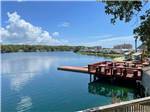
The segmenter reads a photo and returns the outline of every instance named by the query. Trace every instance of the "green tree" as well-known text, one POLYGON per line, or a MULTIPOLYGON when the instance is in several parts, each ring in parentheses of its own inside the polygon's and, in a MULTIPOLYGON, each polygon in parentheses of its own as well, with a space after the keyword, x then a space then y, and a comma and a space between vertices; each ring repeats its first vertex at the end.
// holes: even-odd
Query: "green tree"
POLYGON ((139 17, 141 21, 140 25, 136 28, 133 31, 133 32, 135 36, 135 38, 139 38, 143 43, 144 44, 148 47, 147 48, 148 52, 150 49, 150 7, 149 5, 149 9, 147 9, 144 15, 140 16, 137 15, 141 12, 143 8, 146 4, 150 5, 150 3, 149 2, 145 0, 146 1, 139 1, 141 0, 135 1, 131 1, 127 0, 129 1, 102 1, 106 4, 105 7, 105 13, 109 15, 112 15, 111 22, 113 24, 115 24, 117 19, 119 19, 121 21, 127 22, 131 21, 134 17, 139 17))
POLYGON ((145 15, 143 16, 141 16, 141 23, 139 27, 138 25, 138 27, 134 29, 134 34, 136 35, 135 38, 136 36, 140 38, 140 39, 143 43, 143 44, 147 46, 147 50, 150 51, 150 10, 147 10, 145 15))

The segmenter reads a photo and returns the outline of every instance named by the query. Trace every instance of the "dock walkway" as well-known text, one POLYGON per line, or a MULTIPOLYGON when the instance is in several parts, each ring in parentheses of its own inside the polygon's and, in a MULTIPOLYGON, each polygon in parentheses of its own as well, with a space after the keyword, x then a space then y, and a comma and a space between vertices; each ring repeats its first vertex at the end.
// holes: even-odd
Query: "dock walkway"
POLYGON ((103 62, 100 62, 92 64, 89 64, 88 67, 71 66, 63 66, 58 68, 58 70, 70 71, 74 72, 87 73, 95 76, 96 77, 101 77, 116 78, 126 80, 134 80, 134 81, 138 80, 142 80, 142 76, 143 72, 142 69, 141 64, 134 64, 130 62, 126 63, 128 62, 116 62, 107 61, 103 62))
POLYGON ((84 67, 72 66, 61 66, 63 67, 59 67, 58 70, 70 71, 75 72, 88 73, 90 73, 88 71, 88 67, 84 67))

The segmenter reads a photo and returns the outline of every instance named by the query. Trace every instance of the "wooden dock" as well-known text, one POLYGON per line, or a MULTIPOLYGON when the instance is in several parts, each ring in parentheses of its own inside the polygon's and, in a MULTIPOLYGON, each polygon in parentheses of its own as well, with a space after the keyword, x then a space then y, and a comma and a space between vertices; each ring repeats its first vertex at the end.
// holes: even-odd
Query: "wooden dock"
POLYGON ((90 72, 88 71, 88 67, 84 67, 74 66, 61 66, 63 67, 58 67, 58 70, 70 71, 75 72, 85 73, 89 73, 94 74, 94 70, 92 73, 92 71, 90 72))
POLYGON ((71 66, 63 66, 58 68, 58 70, 70 71, 75 72, 87 73, 95 76, 96 77, 102 77, 111 78, 127 80, 132 80, 136 81, 137 80, 141 80, 142 78, 143 71, 142 70, 142 65, 140 64, 138 64, 130 62, 119 62, 103 61, 105 62, 100 62, 92 64, 89 64, 88 67, 71 66))

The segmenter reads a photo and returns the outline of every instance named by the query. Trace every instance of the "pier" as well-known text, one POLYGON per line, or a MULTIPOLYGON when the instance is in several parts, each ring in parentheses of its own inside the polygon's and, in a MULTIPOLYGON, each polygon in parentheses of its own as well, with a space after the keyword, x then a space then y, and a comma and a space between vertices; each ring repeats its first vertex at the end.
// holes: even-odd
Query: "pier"
POLYGON ((127 80, 137 81, 138 80, 142 80, 143 70, 142 71, 143 64, 139 63, 135 63, 131 61, 114 62, 110 61, 103 61, 105 62, 101 62, 90 64, 86 67, 70 66, 63 66, 58 68, 58 70, 63 70, 67 71, 78 72, 90 74, 94 76, 94 78, 103 78, 103 77, 112 79, 127 80))
POLYGON ((84 67, 70 66, 61 66, 63 67, 59 67, 58 70, 70 71, 75 72, 85 73, 89 73, 88 68, 89 67, 84 67))

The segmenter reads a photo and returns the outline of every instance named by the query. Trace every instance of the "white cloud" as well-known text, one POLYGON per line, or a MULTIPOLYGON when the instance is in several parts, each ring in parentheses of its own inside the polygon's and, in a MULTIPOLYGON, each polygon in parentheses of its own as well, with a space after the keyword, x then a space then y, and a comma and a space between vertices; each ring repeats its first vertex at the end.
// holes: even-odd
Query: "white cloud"
POLYGON ((54 32, 51 34, 55 37, 59 36, 61 34, 58 32, 54 32))
POLYGON ((58 27, 70 27, 70 23, 68 22, 64 22, 60 24, 59 23, 58 27))
MULTIPOLYGON (((53 38, 48 31, 43 30, 41 27, 35 26, 21 18, 20 15, 17 14, 17 12, 10 13, 8 12, 7 14, 9 19, 8 20, 8 25, 4 28, 0 28, 1 33, 1 37, 2 43, 9 44, 21 44, 19 43, 26 44, 40 44, 53 45, 57 45, 62 43, 58 40, 53 38)), ((58 31, 56 34, 56 32, 53 34, 58 35, 59 35, 58 31)))

